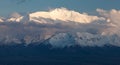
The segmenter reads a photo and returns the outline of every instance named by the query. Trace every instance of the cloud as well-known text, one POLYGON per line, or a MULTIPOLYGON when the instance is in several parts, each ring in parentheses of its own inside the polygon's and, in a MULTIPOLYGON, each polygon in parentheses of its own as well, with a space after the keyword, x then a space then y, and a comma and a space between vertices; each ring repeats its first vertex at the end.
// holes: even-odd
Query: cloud
POLYGON ((3 22, 2 18, 1 20, 0 18, 0 22, 3 22))
POLYGON ((4 19, 4 17, 0 17, 0 22, 4 22, 5 17, 4 19))
POLYGON ((71 21, 81 23, 89 23, 100 20, 104 20, 104 18, 96 16, 89 15, 86 13, 81 13, 71 10, 69 10, 65 8, 57 8, 46 12, 44 11, 37 12, 29 14, 31 15, 29 16, 33 19, 30 20, 35 20, 32 18, 41 18, 39 17, 45 18, 49 18, 53 20, 60 20, 66 22, 70 22, 71 21))
POLYGON ((2 18, 1 20, 0 18, 0 22, 3 22, 2 18))
POLYGON ((105 32, 107 34, 119 34, 120 36, 120 10, 113 9, 109 11, 108 11, 101 9, 97 9, 97 11, 100 15, 106 19, 106 22, 109 22, 107 23, 109 27, 105 32))
POLYGON ((24 40, 24 43, 26 43, 26 45, 29 45, 30 43, 34 43, 38 42, 41 43, 45 41, 50 44, 54 47, 59 47, 63 48, 67 46, 77 45, 82 46, 88 46, 93 47, 95 46, 102 47, 106 45, 120 46, 119 40, 120 38, 120 11, 118 10, 113 9, 109 11, 101 9, 97 9, 96 11, 100 14, 98 15, 89 15, 86 13, 81 13, 71 10, 69 10, 65 8, 58 8, 48 11, 42 11, 26 14, 28 15, 23 16, 17 13, 13 13, 15 14, 11 15, 11 18, 14 18, 16 22, 4 22, 0 23, 0 41, 11 42, 22 43, 23 41, 20 40, 24 40), (19 23, 17 23, 17 19, 19 19, 19 23), (20 17, 24 17, 21 19, 20 21, 20 17))
POLYGON ((66 9, 62 8, 60 9, 55 9, 48 12, 38 12, 30 14, 31 18, 33 15, 33 17, 35 16, 39 18, 40 17, 41 17, 54 20, 54 22, 58 22, 56 21, 60 20, 60 22, 64 22, 65 23, 60 26, 66 25, 64 26, 68 26, 68 28, 64 28, 64 30, 66 30, 63 34, 63 32, 52 37, 49 41, 52 46, 57 47, 62 47, 74 45, 87 46, 93 47, 95 46, 102 47, 106 45, 120 46, 119 40, 120 38, 120 28, 119 30, 120 26, 120 11, 118 10, 113 9, 109 11, 108 11, 101 9, 97 9, 97 11, 100 15, 100 17, 96 16, 94 16, 86 14, 81 14, 81 13, 66 9), (67 30, 68 31, 73 34, 67 34, 67 30), (70 23, 71 21, 76 22, 76 23, 70 23), (69 35, 72 37, 68 38, 66 37, 69 37, 69 35), (77 25, 75 24, 77 23, 77 25), (78 18, 80 19, 77 19, 78 18))

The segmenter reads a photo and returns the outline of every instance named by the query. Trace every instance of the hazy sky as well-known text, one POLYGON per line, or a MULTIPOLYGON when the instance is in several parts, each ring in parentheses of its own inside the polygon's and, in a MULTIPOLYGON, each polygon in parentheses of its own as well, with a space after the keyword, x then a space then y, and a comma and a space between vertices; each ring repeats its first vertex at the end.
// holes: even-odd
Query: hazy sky
POLYGON ((54 8, 58 8, 63 7, 73 10, 80 12, 86 12, 92 14, 94 14, 96 9, 99 8, 107 10, 116 9, 120 10, 120 0, 0 0, 0 16, 5 16, 11 13, 16 12, 24 13, 29 12, 33 12, 37 11, 46 10, 54 8))

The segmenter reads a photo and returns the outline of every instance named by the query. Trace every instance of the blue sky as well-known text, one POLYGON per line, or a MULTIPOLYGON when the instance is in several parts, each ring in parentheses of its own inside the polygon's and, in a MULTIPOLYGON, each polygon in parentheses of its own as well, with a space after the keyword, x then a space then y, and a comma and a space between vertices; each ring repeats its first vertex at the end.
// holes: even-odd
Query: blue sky
POLYGON ((68 9, 74 10, 80 12, 86 12, 92 14, 94 14, 96 9, 99 8, 107 10, 115 9, 120 10, 120 0, 27 0, 24 2, 23 2, 20 0, 0 0, 0 16, 5 16, 11 14, 9 13, 18 12, 22 13, 31 12, 39 11, 43 10, 41 11, 46 11, 53 8, 57 8, 64 7, 68 9))

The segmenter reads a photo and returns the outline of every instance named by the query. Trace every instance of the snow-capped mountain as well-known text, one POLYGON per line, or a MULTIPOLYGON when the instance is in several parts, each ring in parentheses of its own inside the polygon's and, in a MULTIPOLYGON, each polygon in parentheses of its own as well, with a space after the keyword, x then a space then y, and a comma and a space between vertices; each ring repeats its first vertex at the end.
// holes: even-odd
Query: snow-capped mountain
POLYGON ((81 13, 71 10, 69 10, 65 8, 58 8, 48 11, 41 11, 30 13, 24 14, 26 15, 22 15, 18 13, 16 13, 16 12, 10 15, 10 17, 6 18, 8 19, 4 21, 13 22, 21 22, 25 20, 26 18, 26 20, 35 22, 40 23, 53 23, 51 24, 55 23, 58 23, 57 21, 59 20, 59 24, 60 23, 65 22, 69 22, 73 21, 71 22, 82 23, 89 23, 100 20, 102 21, 105 20, 104 18, 96 16, 89 16, 89 15, 85 13, 81 13), (50 22, 50 20, 56 21, 54 22, 50 22))
POLYGON ((53 36, 48 40, 50 44, 54 47, 60 47, 65 48, 63 47, 75 45, 76 41, 75 43, 75 37, 72 36, 75 36, 70 34, 70 33, 60 33, 56 34, 53 36))
POLYGON ((14 13, 8 17, 6 18, 0 17, 0 43, 1 41, 0 45, 3 45, 20 44, 24 43, 24 45, 34 44, 37 43, 38 45, 42 43, 49 44, 53 46, 54 47, 62 47, 62 48, 67 46, 67 47, 76 45, 85 46, 92 46, 92 47, 96 46, 101 47, 107 45, 120 46, 119 39, 120 39, 119 30, 119 25, 117 24, 112 23, 112 21, 105 21, 106 19, 102 17, 95 16, 89 15, 85 13, 81 13, 73 11, 74 10, 69 10, 65 8, 56 8, 56 9, 48 11, 43 11, 31 13, 29 13, 22 15, 18 13, 14 13), (109 24, 114 24, 114 26, 112 25, 109 24), (23 24, 26 23, 28 24, 23 24), (101 22, 102 20, 102 24, 101 22), (112 28, 112 32, 111 30, 112 28), (108 34, 109 33, 111 34, 108 34))
POLYGON ((43 11, 39 12, 31 13, 30 16, 30 20, 34 20, 32 21, 36 20, 33 18, 40 18, 40 17, 44 18, 48 18, 54 20, 60 20, 66 22, 75 21, 73 22, 84 23, 88 23, 99 20, 104 20, 104 18, 95 16, 89 16, 88 14, 84 13, 74 12, 76 11, 65 9, 67 8, 56 8, 56 9, 48 11, 49 12, 45 11, 47 12, 41 12, 43 11))
POLYGON ((20 14, 16 12, 14 13, 13 13, 4 21, 11 22, 20 22, 24 16, 23 16, 20 14))
POLYGON ((20 22, 21 21, 23 17, 19 17, 19 18, 12 17, 12 18, 7 19, 7 21, 12 22, 20 22))
POLYGON ((120 45, 119 41, 120 42, 119 38, 120 40, 120 37, 116 35, 108 36, 95 35, 93 34, 87 33, 83 32, 85 33, 78 32, 74 34, 66 33, 60 33, 52 37, 49 41, 49 43, 55 47, 64 47, 69 46, 67 47, 74 45, 79 45, 85 47, 85 46, 96 47, 94 46, 102 47, 108 45, 108 46, 112 45, 115 46, 119 46, 120 45))
POLYGON ((5 23, 3 26, 1 23, 0 28, 0 43, 1 41, 0 45, 5 45, 18 44, 22 44, 26 45, 33 44, 33 43, 37 45, 42 44, 48 44, 52 45, 52 47, 62 48, 67 47, 73 46, 77 45, 85 47, 86 46, 94 47, 95 46, 102 47, 106 45, 120 46, 119 41, 120 43, 120 37, 117 35, 108 35, 94 34, 86 32, 71 32, 70 30, 68 34, 68 31, 64 30, 63 30, 60 28, 55 28, 50 26, 46 28, 47 27, 43 25, 33 24, 22 24, 16 25, 19 23, 5 23))

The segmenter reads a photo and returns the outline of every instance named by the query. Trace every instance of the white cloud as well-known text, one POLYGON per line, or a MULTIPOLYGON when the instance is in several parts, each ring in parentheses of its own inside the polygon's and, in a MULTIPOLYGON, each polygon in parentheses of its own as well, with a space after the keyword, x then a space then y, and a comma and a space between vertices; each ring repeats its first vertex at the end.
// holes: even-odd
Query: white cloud
POLYGON ((1 20, 0 18, 0 22, 3 22, 2 18, 1 20))
POLYGON ((107 22, 108 26, 111 26, 104 32, 107 34, 120 34, 120 10, 113 9, 109 11, 108 11, 101 9, 97 9, 97 13, 98 11, 100 15, 105 18, 108 23, 107 22))
POLYGON ((65 8, 57 8, 46 12, 44 11, 37 12, 33 13, 30 14, 31 20, 35 20, 32 18, 40 18, 40 17, 53 19, 54 20, 60 20, 66 22, 75 21, 73 22, 84 23, 90 23, 94 21, 103 20, 104 20, 104 18, 96 16, 94 16, 86 14, 82 13, 84 14, 71 10, 69 10, 65 8))
MULTIPOLYGON (((109 11, 101 9, 97 9, 97 11, 100 15, 97 16, 89 15, 86 13, 81 14, 81 13, 73 11, 74 10, 69 10, 65 8, 58 8, 48 11, 41 11, 33 13, 31 13, 25 16, 21 16, 20 14, 16 13, 14 13, 11 17, 12 20, 17 22, 19 21, 23 22, 27 21, 26 22, 32 21, 31 22, 35 21, 34 22, 42 23, 40 24, 25 24, 19 23, 22 25, 15 24, 17 23, 11 24, 13 23, 9 24, 6 23, 6 26, 2 26, 2 24, 1 23, 0 30, 1 35, 0 38, 3 39, 5 38, 3 37, 7 37, 8 41, 14 41, 14 39, 11 39, 12 37, 19 40, 20 40, 22 37, 28 45, 29 44, 33 42, 42 42, 47 39, 52 46, 55 47, 62 47, 62 48, 66 46, 76 45, 85 46, 97 46, 101 47, 105 45, 109 45, 118 46, 120 47, 119 38, 120 40, 120 10, 117 10, 113 9, 109 11), (17 33, 18 34, 19 32, 20 36, 20 39, 18 35, 13 35, 17 33), (16 25, 15 29, 14 30, 14 25, 16 25), (56 23, 54 24, 48 24, 50 23, 56 23), (25 35, 21 37, 22 34, 23 35, 23 34, 25 35), (21 18, 22 17, 24 18, 21 18), (46 24, 43 24, 44 23, 46 24), (60 24, 61 23, 63 24, 60 24), (12 30, 14 31, 11 31, 12 30), (12 32, 9 32, 10 31, 12 32), (10 33, 7 33, 8 32, 10 33), (14 36, 16 37, 13 37, 14 36)), ((3 19, 1 18, 0 18, 1 21, 3 19)))
POLYGON ((4 19, 4 17, 0 17, 0 22, 4 22, 5 17, 4 19))

